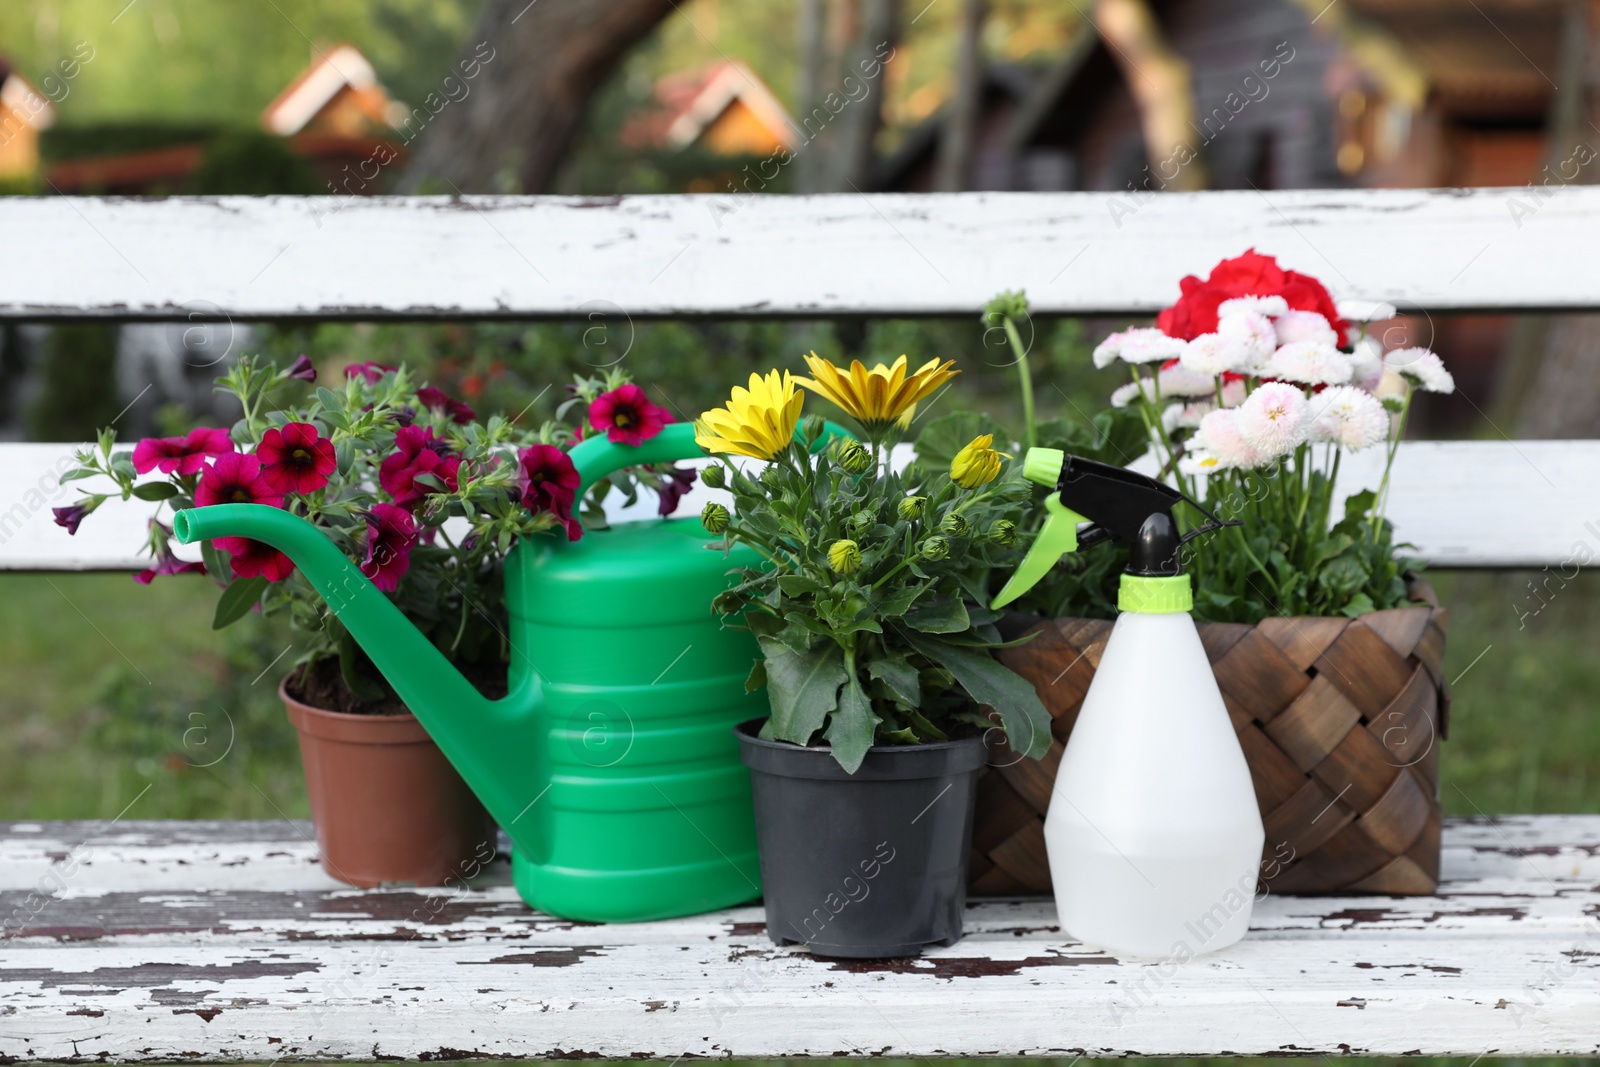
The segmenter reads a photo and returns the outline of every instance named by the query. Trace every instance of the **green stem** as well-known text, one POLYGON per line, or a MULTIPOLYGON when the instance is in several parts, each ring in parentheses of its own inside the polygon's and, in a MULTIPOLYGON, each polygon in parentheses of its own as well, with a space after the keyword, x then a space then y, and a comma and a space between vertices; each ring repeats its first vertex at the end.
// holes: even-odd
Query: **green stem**
POLYGON ((1036 429, 1034 400, 1026 349, 1023 345, 1014 322, 1010 316, 1004 316, 1003 323, 1008 340, 1015 354, 1024 413, 1025 432, 1024 443, 1030 449, 1036 445, 1036 429))

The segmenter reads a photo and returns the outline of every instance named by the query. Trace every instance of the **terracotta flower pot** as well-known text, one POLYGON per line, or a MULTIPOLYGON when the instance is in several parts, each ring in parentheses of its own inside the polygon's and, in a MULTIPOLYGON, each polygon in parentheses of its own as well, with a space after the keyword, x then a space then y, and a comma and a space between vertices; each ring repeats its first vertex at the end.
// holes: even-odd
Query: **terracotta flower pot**
MULTIPOLYGON (((1201 622, 1199 631, 1250 768, 1267 835, 1259 878, 1274 893, 1330 893, 1430 894, 1437 886, 1440 859, 1439 746, 1448 726, 1449 689, 1442 671, 1447 615, 1426 583, 1413 579, 1410 592, 1420 605, 1372 612, 1353 618, 1268 618, 1256 626, 1201 622)), ((999 659, 1033 683, 1053 718, 1051 750, 1041 761, 1020 760, 1004 750, 994 753, 979 784, 969 891, 975 894, 1050 892, 1043 828, 1058 764, 1112 626, 1108 620, 1067 619, 1012 621, 1010 638, 1032 628, 1041 631, 1034 641, 1001 651, 999 659)))
POLYGON ((497 829, 479 801, 413 715, 360 715, 335 712, 309 706, 288 695, 286 678, 278 690, 298 734, 309 799, 323 868, 341 882, 364 888, 389 883, 439 886, 452 876, 461 878, 493 855, 497 829))

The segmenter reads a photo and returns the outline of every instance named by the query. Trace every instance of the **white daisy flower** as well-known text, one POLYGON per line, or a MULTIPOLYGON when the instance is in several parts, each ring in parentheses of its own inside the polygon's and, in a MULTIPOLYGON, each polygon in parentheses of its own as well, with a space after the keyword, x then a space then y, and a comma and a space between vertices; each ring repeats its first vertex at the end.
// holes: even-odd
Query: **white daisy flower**
POLYGON ((1180 361, 1179 365, 1162 369, 1159 373, 1159 387, 1162 396, 1179 398, 1196 397, 1208 397, 1214 395, 1216 387, 1215 376, 1184 367, 1180 361))
POLYGON ((1146 378, 1138 381, 1126 383, 1113 391, 1110 397, 1111 406, 1115 408, 1125 408, 1135 401, 1142 394, 1147 400, 1154 401, 1154 395, 1146 378))
POLYGON ((1124 332, 1113 332, 1096 346, 1092 355, 1093 363, 1096 368, 1105 368, 1115 361, 1120 355, 1121 347, 1124 337, 1124 332))
POLYGON ((1288 454, 1305 441, 1309 427, 1309 406, 1305 396, 1298 387, 1282 382, 1271 382, 1259 386, 1237 410, 1239 430, 1243 440, 1269 461, 1288 454))
POLYGON ((1248 374, 1259 375, 1264 369, 1278 345, 1278 339, 1272 320, 1259 313, 1247 311, 1228 315, 1219 320, 1218 334, 1240 345, 1244 352, 1244 358, 1235 369, 1248 374))
POLYGON ((1120 358, 1131 364, 1142 364, 1179 358, 1187 342, 1168 335, 1156 328, 1137 328, 1124 331, 1119 353, 1120 358))
POLYGON ((1222 408, 1236 408, 1242 404, 1248 394, 1246 383, 1240 379, 1236 379, 1224 383, 1222 387, 1222 408))
POLYGON ((1213 376, 1236 370, 1247 360, 1247 350, 1240 342, 1217 333, 1201 334, 1188 342, 1179 358, 1181 366, 1199 374, 1213 376))
POLYGON ((1263 459, 1260 453, 1244 439, 1239 427, 1239 412, 1235 410, 1216 410, 1206 414, 1190 443, 1191 449, 1207 453, 1215 457, 1223 469, 1250 469, 1261 464, 1263 459))
POLYGON ((1223 301, 1218 307, 1218 318, 1247 312, 1259 314, 1270 318, 1285 314, 1289 309, 1284 297, 1276 295, 1248 295, 1223 301))
POLYGON ((1456 389, 1453 377, 1444 366, 1440 357, 1427 348, 1415 347, 1391 351, 1384 357, 1387 366, 1413 382, 1424 391, 1439 393, 1451 393, 1456 389))
POLYGON ((1390 425, 1390 416, 1380 401, 1369 392, 1352 385, 1340 385, 1324 390, 1310 400, 1312 425, 1311 439, 1321 441, 1328 441, 1350 451, 1359 451, 1387 441, 1390 425))
POLYGON ((1350 358, 1352 373, 1350 379, 1351 383, 1369 392, 1375 392, 1384 375, 1383 349, 1381 343, 1371 337, 1364 337, 1356 342, 1350 358))
POLYGON ((1351 360, 1332 345, 1321 341, 1300 341, 1286 344, 1278 349, 1268 364, 1268 375, 1275 378, 1310 385, 1342 384, 1350 380, 1353 372, 1351 360))
POLYGON ((1323 315, 1315 312, 1297 310, 1288 312, 1274 320, 1278 345, 1309 341, 1321 342, 1334 347, 1338 346, 1338 335, 1323 315))
POLYGON ((1346 300, 1337 302, 1336 307, 1337 314, 1347 321, 1364 323, 1384 321, 1396 317, 1397 308, 1392 303, 1366 300, 1346 300))
POLYGON ((1200 476, 1213 474, 1225 469, 1219 457, 1212 453, 1202 450, 1189 450, 1178 460, 1178 469, 1181 473, 1191 476, 1200 476))
POLYGON ((1205 415, 1215 409, 1215 404, 1203 401, 1169 404, 1162 412, 1163 427, 1169 435, 1180 429, 1196 429, 1205 415))

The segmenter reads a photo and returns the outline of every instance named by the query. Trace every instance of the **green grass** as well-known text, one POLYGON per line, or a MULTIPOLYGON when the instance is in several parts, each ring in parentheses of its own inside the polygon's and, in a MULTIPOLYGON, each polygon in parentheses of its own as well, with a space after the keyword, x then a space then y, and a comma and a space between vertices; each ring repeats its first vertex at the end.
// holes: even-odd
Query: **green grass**
MULTIPOLYGON (((144 791, 128 818, 302 818, 307 811, 295 740, 274 689, 294 654, 290 634, 254 616, 219 634, 209 629, 215 589, 202 579, 173 578, 142 588, 123 575, 0 575, 0 722, 7 742, 0 749, 0 819, 107 818, 144 791)), ((1531 573, 1437 573, 1429 576, 1452 615, 1445 673, 1456 682, 1450 737, 1442 747, 1442 800, 1447 813, 1600 812, 1600 724, 1593 704, 1600 682, 1600 582, 1586 573, 1568 584, 1540 577, 1542 601, 1530 592, 1531 573)))

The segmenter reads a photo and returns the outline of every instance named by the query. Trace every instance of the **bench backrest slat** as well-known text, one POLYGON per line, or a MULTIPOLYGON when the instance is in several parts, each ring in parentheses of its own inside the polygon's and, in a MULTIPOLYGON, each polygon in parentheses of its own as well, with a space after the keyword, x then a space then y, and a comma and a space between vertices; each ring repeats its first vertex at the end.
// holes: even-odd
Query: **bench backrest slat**
POLYGON ((1600 307, 1588 250, 1600 246, 1600 186, 1560 189, 1514 215, 1509 205, 1526 190, 1363 190, 1132 195, 1127 193, 778 196, 649 196, 604 200, 544 197, 398 198, 0 198, 0 227, 8 250, 0 265, 0 318, 181 318, 210 312, 242 319, 573 317, 593 312, 641 318, 675 316, 972 315, 999 290, 1025 288, 1037 311, 1074 314, 1150 312, 1174 300, 1178 278, 1253 246, 1326 281, 1338 297, 1386 300, 1413 311, 1600 307))

